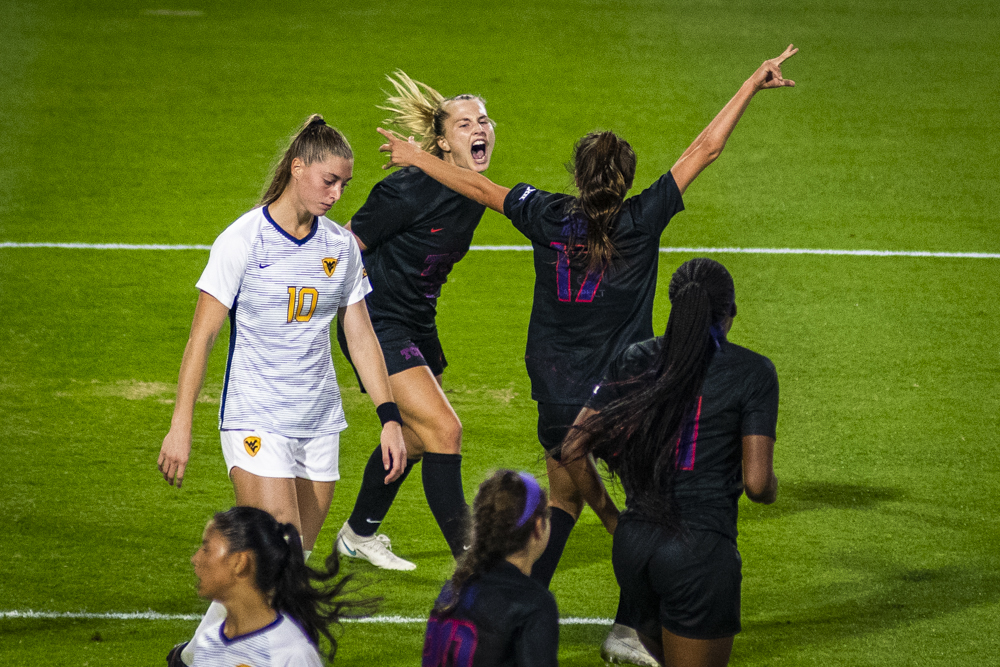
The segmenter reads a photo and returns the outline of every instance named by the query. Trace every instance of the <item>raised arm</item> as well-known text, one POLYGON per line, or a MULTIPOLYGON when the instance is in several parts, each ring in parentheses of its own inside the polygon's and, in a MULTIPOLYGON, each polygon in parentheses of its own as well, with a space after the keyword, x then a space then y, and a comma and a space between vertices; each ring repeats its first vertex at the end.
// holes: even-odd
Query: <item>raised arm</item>
MULTIPOLYGON (((365 388, 376 407, 393 401, 383 354, 370 320, 365 300, 364 299, 338 310, 338 317, 343 327, 351 358, 365 388)), ((383 425, 380 438, 384 470, 388 471, 384 483, 389 484, 400 476, 405 468, 407 456, 400 423, 393 421, 386 421, 383 425)))
POLYGON ((796 82, 782 77, 781 64, 799 50, 790 44, 781 55, 766 61, 743 84, 733 97, 685 151, 672 168, 671 172, 681 193, 685 191, 687 186, 710 164, 721 154, 729 137, 755 94, 759 91, 765 89, 794 86, 796 82))
POLYGON ((189 338, 185 348, 180 369, 176 399, 170 429, 162 444, 158 459, 158 468, 167 482, 180 488, 182 484, 191 449, 194 406, 203 384, 210 352, 229 312, 228 308, 214 297, 201 291, 197 304, 189 338))
POLYGON ((389 153, 389 161, 383 168, 414 166, 452 190, 502 214, 505 197, 510 190, 493 182, 479 173, 450 164, 422 150, 414 141, 413 137, 403 140, 384 128, 376 128, 388 141, 379 148, 380 152, 389 153))
MULTIPOLYGON (((561 464, 566 470, 587 504, 593 509, 608 532, 614 534, 617 525, 619 510, 608 492, 599 474, 592 454, 585 454, 590 435, 581 429, 572 428, 563 443, 561 454, 561 464)), ((581 424, 598 412, 585 406, 574 421, 574 426, 581 424)))

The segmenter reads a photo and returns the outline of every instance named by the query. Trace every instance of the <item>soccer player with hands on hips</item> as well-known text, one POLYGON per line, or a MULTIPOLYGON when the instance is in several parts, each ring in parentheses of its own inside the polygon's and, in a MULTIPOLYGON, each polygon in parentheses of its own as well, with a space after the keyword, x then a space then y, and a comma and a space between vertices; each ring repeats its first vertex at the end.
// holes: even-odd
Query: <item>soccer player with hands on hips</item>
MULTIPOLYGON (((353 153, 344 136, 313 114, 295 136, 279 164, 260 205, 229 226, 214 242, 208 264, 197 284, 200 293, 189 338, 183 356, 171 426, 159 453, 158 466, 166 482, 181 487, 191 448, 194 405, 204 380, 209 354, 226 319, 230 322, 230 346, 219 414, 222 448, 238 504, 260 508, 299 531, 306 561, 330 507, 339 470, 339 432, 347 427, 331 356, 330 329, 334 316, 341 323, 357 370, 368 388, 382 423, 379 463, 384 482, 397 480, 405 469, 406 453, 399 410, 394 403, 382 354, 363 298, 371 290, 353 234, 324 217, 352 177, 353 153)), ((225 616, 225 609, 213 602, 196 635, 225 616)), ((192 664, 191 644, 180 657, 184 664, 192 664)))
POLYGON ((500 469, 481 484, 474 502, 472 540, 469 550, 458 559, 453 576, 444 586, 433 608, 426 630, 422 667, 554 667, 557 663, 559 631, 557 606, 553 595, 540 583, 530 577, 532 567, 546 547, 550 529, 546 495, 532 475, 500 469))
POLYGON ((741 558, 736 546, 738 501, 744 490, 750 501, 769 504, 776 500, 778 481, 772 468, 778 408, 778 382, 774 365, 764 356, 729 342, 727 336, 737 312, 733 279, 722 264, 700 257, 684 263, 673 275, 668 290, 672 307, 664 335, 632 345, 616 358, 568 435, 562 450, 563 464, 586 500, 614 534, 612 561, 621 592, 616 624, 635 630, 660 663, 674 667, 721 667, 728 664, 735 634, 740 631, 741 558), (626 510, 619 514, 593 464, 593 455, 603 459, 626 493, 626 510))
POLYGON ((338 574, 339 562, 336 553, 330 554, 322 571, 313 570, 305 563, 299 533, 292 523, 279 523, 268 513, 253 507, 238 506, 216 514, 205 528, 201 546, 191 559, 198 581, 198 595, 224 605, 229 613, 197 637, 194 667, 217 667, 223 665, 253 665, 257 667, 318 667, 324 664, 317 647, 321 634, 331 643, 328 658, 332 661, 338 644, 330 629, 346 610, 359 607, 367 611, 373 610, 374 601, 349 601, 342 597, 347 578, 328 584, 338 574))
MULTIPOLYGON (((781 64, 799 50, 790 44, 781 55, 763 62, 667 172, 639 195, 626 199, 635 174, 636 156, 630 145, 612 132, 594 132, 580 139, 574 150, 573 171, 579 197, 541 191, 525 182, 508 189, 473 171, 457 169, 423 150, 411 139, 407 141, 379 127, 387 142, 379 149, 390 154, 386 167, 416 167, 453 190, 506 215, 532 243, 536 276, 525 360, 538 410, 538 438, 549 453, 547 464, 552 515, 552 533, 547 550, 535 565, 533 576, 548 585, 585 501, 560 460, 559 444, 611 361, 627 346, 652 337, 652 309, 656 283, 660 236, 673 215, 683 210, 682 194, 700 173, 717 158, 757 91, 796 85, 782 75, 781 64)), ((640 655, 624 656, 654 664, 627 628, 617 628, 609 637, 614 647, 634 648, 640 655)))
MULTIPOLYGON (((421 472, 426 500, 453 556, 459 556, 467 544, 468 512, 461 480, 462 425, 442 388, 442 374, 447 364, 436 327, 436 302, 452 268, 466 253, 486 207, 444 186, 417 169, 403 169, 378 182, 348 225, 364 254, 364 261, 373 289, 367 300, 370 316, 388 368, 390 386, 403 417, 403 432, 409 457, 402 475, 393 481, 383 480, 380 452, 376 449, 367 464, 355 507, 339 533, 336 546, 342 555, 366 559, 380 568, 411 571, 416 565, 385 549, 386 535, 375 533, 391 508, 399 488, 415 464, 422 461, 421 472)), ((383 108, 392 114, 387 122, 421 137, 423 148, 457 170, 476 175, 488 168, 495 141, 494 127, 481 98, 469 94, 449 98, 398 71, 388 79, 396 90, 383 108)), ((358 362, 338 329, 342 349, 356 367, 358 362)), ((363 392, 368 384, 360 378, 363 392)))

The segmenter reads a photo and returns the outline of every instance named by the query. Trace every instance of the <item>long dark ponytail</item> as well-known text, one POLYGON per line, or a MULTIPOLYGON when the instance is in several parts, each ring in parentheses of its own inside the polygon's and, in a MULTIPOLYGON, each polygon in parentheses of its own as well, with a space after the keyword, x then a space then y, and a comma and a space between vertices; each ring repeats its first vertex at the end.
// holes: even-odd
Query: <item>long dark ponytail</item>
POLYGON ((338 645, 330 626, 339 622, 341 617, 363 615, 374 611, 377 600, 344 600, 345 588, 351 577, 345 576, 332 585, 323 585, 335 578, 339 571, 339 559, 335 550, 326 560, 324 570, 318 571, 306 565, 299 533, 293 524, 279 522, 268 512, 252 507, 238 506, 214 515, 212 525, 226 541, 231 552, 250 551, 254 554, 256 588, 271 596, 271 607, 292 617, 317 646, 321 635, 326 637, 330 644, 329 658, 332 662, 338 645))
POLYGON ((732 277, 724 266, 710 259, 696 258, 685 263, 673 274, 668 291, 672 306, 661 349, 649 369, 623 386, 620 398, 577 427, 587 434, 588 449, 607 462, 611 473, 620 478, 628 496, 629 507, 644 515, 676 528, 677 518, 672 498, 677 464, 677 448, 682 431, 691 415, 707 373, 708 366, 723 334, 716 326, 734 313, 735 298, 732 277))
POLYGON ((547 497, 536 481, 525 473, 519 473, 509 470, 499 470, 481 484, 473 504, 473 524, 470 548, 461 555, 448 586, 437 600, 433 610, 435 614, 447 614, 458 604, 463 586, 470 581, 494 567, 511 554, 521 550, 527 545, 538 518, 549 516, 547 497))
MULTIPOLYGON (((625 196, 632 185, 636 169, 637 159, 634 151, 628 142, 610 131, 589 133, 575 144, 572 162, 572 169, 579 194, 571 203, 567 214, 580 217, 586 221, 585 257, 588 271, 601 271, 607 268, 616 252, 611 236, 616 221, 623 205, 625 196)), ((577 246, 577 240, 571 235, 569 246, 577 246)))

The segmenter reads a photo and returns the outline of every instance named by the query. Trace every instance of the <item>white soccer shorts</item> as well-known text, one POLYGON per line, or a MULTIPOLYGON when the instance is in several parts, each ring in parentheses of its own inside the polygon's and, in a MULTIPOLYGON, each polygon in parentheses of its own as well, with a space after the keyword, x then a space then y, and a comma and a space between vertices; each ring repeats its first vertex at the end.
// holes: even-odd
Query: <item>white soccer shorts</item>
POLYGON ((321 482, 339 481, 339 434, 307 438, 291 438, 262 431, 224 430, 220 432, 223 453, 229 474, 235 466, 260 477, 281 478, 300 478, 321 482))

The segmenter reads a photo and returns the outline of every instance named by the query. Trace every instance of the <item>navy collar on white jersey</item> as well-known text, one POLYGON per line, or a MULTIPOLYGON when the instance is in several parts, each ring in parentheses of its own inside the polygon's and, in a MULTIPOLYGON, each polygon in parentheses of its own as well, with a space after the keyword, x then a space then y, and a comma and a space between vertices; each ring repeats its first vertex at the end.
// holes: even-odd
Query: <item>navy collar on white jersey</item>
POLYGON ((279 233, 289 240, 298 245, 303 245, 311 239, 315 235, 318 228, 318 218, 314 215, 311 229, 309 233, 306 237, 299 239, 289 234, 279 225, 274 221, 269 212, 269 208, 266 204, 262 209, 265 217, 274 227, 279 233))

